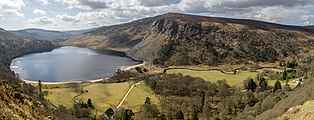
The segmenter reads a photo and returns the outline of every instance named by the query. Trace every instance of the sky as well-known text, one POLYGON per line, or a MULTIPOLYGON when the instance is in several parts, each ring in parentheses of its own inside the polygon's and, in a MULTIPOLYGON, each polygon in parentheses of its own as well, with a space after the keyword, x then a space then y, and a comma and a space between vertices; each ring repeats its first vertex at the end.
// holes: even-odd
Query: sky
POLYGON ((0 0, 0 27, 9 30, 14 30, 26 28, 39 28, 53 30, 76 30, 119 24, 143 18, 164 14, 169 12, 182 13, 206 16, 248 19, 252 19, 283 24, 294 25, 314 25, 314 0, 0 0))

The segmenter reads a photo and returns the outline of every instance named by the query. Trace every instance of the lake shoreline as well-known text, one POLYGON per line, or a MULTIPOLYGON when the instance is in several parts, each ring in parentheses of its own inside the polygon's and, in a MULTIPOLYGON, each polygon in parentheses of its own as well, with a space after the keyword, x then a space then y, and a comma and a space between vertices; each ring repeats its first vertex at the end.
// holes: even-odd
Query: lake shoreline
MULTIPOLYGON (((73 81, 57 82, 41 82, 42 84, 51 85, 63 84, 78 83, 76 84, 85 83, 95 83, 100 82, 107 79, 111 78, 112 76, 109 77, 100 79, 89 80, 83 81, 73 81)), ((123 68, 119 68, 124 71, 125 71, 129 70, 133 68, 139 67, 147 64, 148 63, 144 62, 143 63, 131 66, 130 66, 123 68)), ((31 84, 38 83, 38 81, 28 80, 22 79, 21 81, 25 82, 26 83, 31 84)))

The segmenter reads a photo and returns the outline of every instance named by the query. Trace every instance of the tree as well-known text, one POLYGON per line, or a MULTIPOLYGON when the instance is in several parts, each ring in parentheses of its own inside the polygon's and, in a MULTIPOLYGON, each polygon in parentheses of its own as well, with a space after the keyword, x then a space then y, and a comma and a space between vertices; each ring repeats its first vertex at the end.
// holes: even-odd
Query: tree
POLYGON ((146 97, 145 104, 146 105, 150 105, 151 104, 150 100, 152 100, 148 97, 146 97))
POLYGON ((261 78, 261 81, 259 82, 259 86, 261 89, 261 91, 268 90, 268 84, 266 80, 264 79, 266 78, 261 78))
POLYGON ((40 79, 38 82, 39 93, 40 92, 41 94, 42 90, 42 84, 40 79))
POLYGON ((257 86, 253 79, 250 79, 248 83, 248 90, 250 90, 254 92, 255 92, 255 90, 257 86))
POLYGON ((293 68, 294 69, 297 65, 298 67, 298 62, 297 64, 296 60, 292 60, 290 63, 288 60, 287 67, 289 68, 293 68))
POLYGON ((81 105, 81 101, 79 99, 75 99, 74 101, 73 99, 73 111, 75 116, 79 116, 80 115, 81 105))
POLYGON ((82 102, 81 104, 81 108, 88 108, 88 107, 87 103, 82 102))
POLYGON ((132 118, 134 115, 133 111, 130 109, 128 109, 120 108, 116 113, 114 116, 114 120, 132 120, 132 118))
POLYGON ((151 104, 150 98, 148 96, 145 101, 144 105, 141 106, 140 111, 141 114, 148 118, 154 118, 158 117, 158 116, 160 113, 156 105, 151 104))
POLYGON ((217 81, 218 87, 218 96, 222 97, 223 98, 224 98, 230 95, 231 93, 229 89, 230 87, 226 82, 225 80, 219 80, 217 81))
POLYGON ((143 73, 142 69, 139 67, 137 67, 135 68, 138 73, 143 73))
POLYGON ((119 75, 123 72, 122 69, 120 69, 120 68, 116 70, 115 75, 119 75))
POLYGON ((284 69, 283 76, 282 75, 283 80, 287 80, 288 81, 287 77, 287 73, 286 69, 284 69))
POLYGON ((276 91, 280 89, 281 90, 282 89, 281 84, 278 79, 275 83, 273 90, 274 91, 276 91))
POLYGON ((93 108, 94 107, 92 103, 92 101, 93 100, 89 99, 88 98, 87 105, 89 108, 93 108))
POLYGON ((130 109, 126 109, 125 112, 124 119, 122 120, 132 120, 132 118, 134 115, 133 111, 130 109))
POLYGON ((110 119, 114 114, 114 110, 112 108, 108 108, 105 112, 105 113, 110 119))
POLYGON ((218 89, 217 91, 218 87, 214 82, 212 85, 211 83, 208 87, 208 90, 206 91, 206 95, 211 97, 211 102, 215 101, 214 100, 214 96, 217 95, 218 89))
POLYGON ((83 102, 80 101, 82 100, 76 99, 73 101, 73 111, 75 116, 78 117, 89 117, 90 115, 90 111, 87 107, 87 104, 83 102))

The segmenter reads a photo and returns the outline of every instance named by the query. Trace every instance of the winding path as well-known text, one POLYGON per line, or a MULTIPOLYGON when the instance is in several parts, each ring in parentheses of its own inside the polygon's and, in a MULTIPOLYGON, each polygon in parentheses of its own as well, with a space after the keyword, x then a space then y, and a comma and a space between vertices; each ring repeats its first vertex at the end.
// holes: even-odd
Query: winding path
POLYGON ((114 108, 115 113, 125 100, 128 95, 134 87, 135 85, 135 87, 139 85, 141 85, 139 84, 143 82, 144 81, 139 81, 141 82, 134 83, 129 89, 120 102, 116 107, 115 110, 114 108))

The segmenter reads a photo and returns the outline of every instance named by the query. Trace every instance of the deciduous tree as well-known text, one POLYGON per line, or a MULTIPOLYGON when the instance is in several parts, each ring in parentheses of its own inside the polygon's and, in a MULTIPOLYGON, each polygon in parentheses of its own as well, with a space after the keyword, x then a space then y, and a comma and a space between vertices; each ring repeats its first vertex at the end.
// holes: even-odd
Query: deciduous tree
POLYGON ((261 90, 261 91, 268 90, 268 84, 266 80, 264 79, 266 78, 261 78, 260 83, 259 81, 259 86, 261 90))
POLYGON ((282 89, 281 84, 279 80, 278 79, 275 83, 273 90, 274 91, 276 91, 280 89, 281 90, 282 89))
POLYGON ((255 92, 255 90, 257 86, 253 79, 250 79, 248 83, 248 90, 250 90, 254 92, 255 92))

